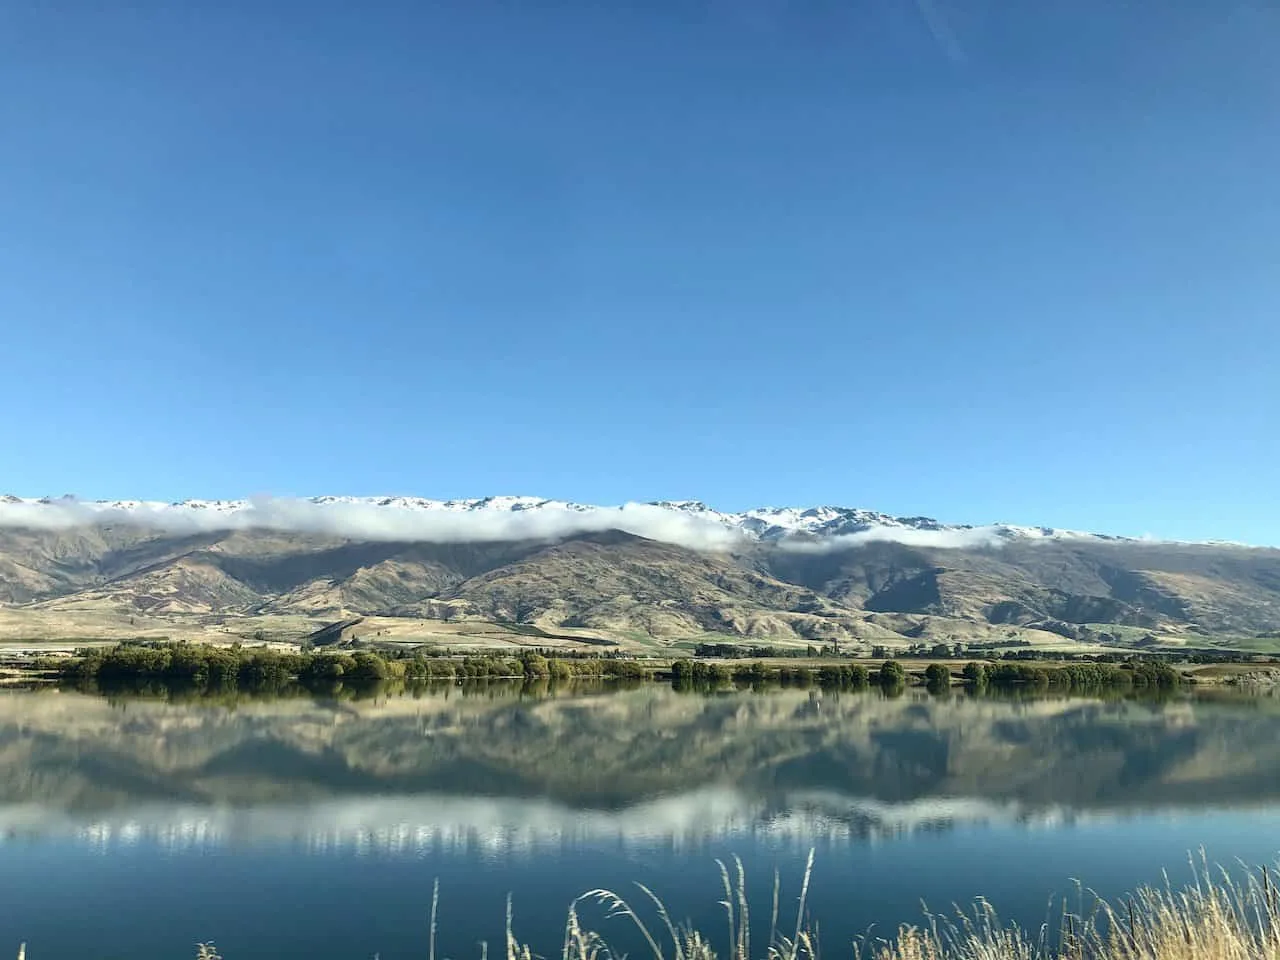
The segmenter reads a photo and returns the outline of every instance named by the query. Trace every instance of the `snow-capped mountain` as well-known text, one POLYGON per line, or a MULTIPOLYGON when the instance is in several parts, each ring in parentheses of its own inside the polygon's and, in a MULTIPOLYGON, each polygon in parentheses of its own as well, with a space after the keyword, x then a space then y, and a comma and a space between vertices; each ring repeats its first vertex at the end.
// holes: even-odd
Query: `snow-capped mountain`
POLYGON ((0 497, 0 607, 8 608, 14 634, 28 637, 33 629, 83 632, 88 615, 120 631, 134 631, 140 615, 155 618, 154 632, 173 637, 184 623, 198 636, 215 617, 302 616, 321 623, 366 614, 411 622, 460 619, 525 623, 552 634, 587 630, 596 638, 686 638, 714 633, 805 642, 814 639, 868 640, 929 636, 951 637, 958 622, 1006 636, 1011 625, 1052 624, 1051 636, 1073 638, 1103 623, 1150 629, 1179 624, 1226 635, 1280 630, 1280 551, 1135 540, 1008 524, 968 526, 847 507, 764 507, 729 513, 692 500, 601 506, 530 497, 436 500, 411 497, 321 497, 166 502, 0 497), (935 624, 880 619, 886 612, 938 620, 935 624))
POLYGON ((1099 536, 1049 528, 999 524, 980 526, 942 523, 929 517, 898 517, 867 509, 831 506, 799 507, 761 507, 739 512, 719 511, 697 500, 663 501, 602 506, 526 496, 507 496, 446 500, 401 496, 373 497, 332 496, 176 501, 107 500, 87 501, 70 496, 35 498, 0 496, 0 525, 67 526, 82 523, 133 522, 161 527, 213 529, 254 527, 321 532, 382 539, 404 536, 436 540, 501 539, 507 536, 551 536, 613 527, 652 538, 691 545, 705 539, 708 546, 724 545, 735 539, 770 542, 801 542, 838 537, 905 540, 940 545, 953 538, 966 547, 999 540, 1094 537, 1099 536))

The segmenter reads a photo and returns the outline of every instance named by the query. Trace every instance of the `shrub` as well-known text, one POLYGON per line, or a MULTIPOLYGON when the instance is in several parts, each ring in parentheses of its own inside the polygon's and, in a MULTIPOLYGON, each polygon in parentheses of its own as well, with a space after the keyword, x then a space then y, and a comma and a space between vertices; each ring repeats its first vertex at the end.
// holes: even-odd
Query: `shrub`
POLYGON ((365 682, 385 680, 389 677, 389 671, 387 663, 378 655, 367 651, 363 651, 352 655, 353 665, 346 673, 347 679, 359 682, 365 682))
POLYGON ((889 687, 902 685, 906 678, 906 670, 898 660, 886 660, 878 670, 878 682, 883 686, 889 687))

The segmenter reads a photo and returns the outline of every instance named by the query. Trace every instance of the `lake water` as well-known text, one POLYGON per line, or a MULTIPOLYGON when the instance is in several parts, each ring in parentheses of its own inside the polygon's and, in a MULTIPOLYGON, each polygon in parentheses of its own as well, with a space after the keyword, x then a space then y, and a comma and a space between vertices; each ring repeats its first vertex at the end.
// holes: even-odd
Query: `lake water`
MULTIPOLYGON (((848 941, 921 918, 921 901, 939 909, 986 895, 1006 917, 1038 925, 1052 896, 1071 892, 1073 877, 1106 895, 1188 872, 1188 853, 1203 846, 1214 861, 1272 862, 1280 850, 1280 701, 1272 699, 1031 700, 788 691, 694 694, 648 685, 624 691, 577 689, 548 695, 506 687, 353 700, 295 698, 214 704, 107 698, 53 691, 0 693, 0 956, 26 939, 31 960, 79 957, 186 958, 197 940, 215 940, 228 959, 426 957, 432 882, 440 879, 439 954, 457 959, 502 954, 506 897, 513 896, 516 934, 544 955, 558 955, 566 906, 578 894, 601 885, 632 897, 640 881, 664 897, 674 914, 718 933, 724 926, 716 858, 742 857, 757 918, 767 918, 774 869, 782 875, 782 912, 794 905, 805 857, 817 851, 809 904, 829 956, 849 956, 848 941)), ((631 946, 624 920, 610 920, 602 931, 631 946)))

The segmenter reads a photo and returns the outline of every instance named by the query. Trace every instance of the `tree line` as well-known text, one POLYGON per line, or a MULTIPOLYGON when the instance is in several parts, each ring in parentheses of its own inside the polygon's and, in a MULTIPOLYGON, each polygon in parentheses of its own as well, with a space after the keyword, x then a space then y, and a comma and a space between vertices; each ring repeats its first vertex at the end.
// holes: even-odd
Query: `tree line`
POLYGON ((638 662, 611 658, 553 659, 532 651, 518 657, 472 656, 449 660, 412 654, 388 657, 372 651, 342 652, 291 652, 236 646, 224 647, 190 644, 123 644, 115 647, 84 649, 71 658, 44 661, 39 665, 70 682, 108 684, 138 681, 160 681, 180 684, 258 688, 280 687, 290 683, 374 683, 391 680, 415 681, 499 679, 571 679, 577 677, 605 679, 642 679, 649 674, 638 662))
MULTIPOLYGON (((1181 674, 1168 663, 1135 658, 1122 663, 1069 663, 1057 668, 1005 661, 967 663, 960 675, 961 681, 972 688, 1014 689, 1018 688, 1076 690, 1109 688, 1172 689, 1184 682, 1181 674)), ((812 686, 860 689, 874 684, 890 690, 904 687, 910 680, 903 662, 895 659, 884 660, 874 672, 859 664, 826 665, 816 668, 769 665, 761 661, 728 665, 682 658, 673 662, 670 671, 671 681, 678 687, 735 683, 776 683, 786 686, 812 686)), ((931 692, 941 692, 951 687, 954 678, 950 667, 940 663, 928 664, 923 673, 925 684, 931 692)))
MULTIPOLYGON (((510 679, 567 681, 576 678, 608 680, 642 680, 666 674, 675 686, 778 683, 785 685, 859 689, 874 684, 890 689, 902 687, 909 681, 903 662, 888 658, 873 670, 852 662, 813 667, 769 664, 761 660, 728 664, 696 658, 678 658, 667 668, 620 657, 551 657, 531 649, 514 656, 464 656, 447 659, 409 650, 388 655, 363 649, 355 652, 292 652, 240 646, 219 647, 194 644, 125 643, 111 648, 87 648, 71 658, 46 661, 41 665, 71 683, 109 685, 141 681, 228 688, 263 689, 281 688, 288 684, 317 685, 510 679)), ((1075 662, 1052 666, 1006 661, 970 661, 961 672, 962 681, 974 688, 1037 688, 1074 689, 1107 688, 1166 689, 1179 686, 1184 679, 1171 665, 1157 660, 1134 658, 1121 663, 1075 662)), ((924 670, 924 681, 935 693, 950 687, 953 677, 949 666, 934 662, 924 670)))
MULTIPOLYGON (((713 686, 734 683, 776 683, 793 686, 814 686, 858 689, 867 687, 871 682, 884 682, 881 673, 873 674, 864 666, 859 664, 825 665, 817 668, 782 666, 772 666, 759 660, 746 663, 726 664, 711 663, 698 659, 686 658, 673 661, 670 668, 670 677, 674 685, 683 686, 708 684, 713 686)), ((889 683, 903 682, 905 674, 898 680, 889 683)), ((901 664, 894 664, 901 670, 901 664)))
MULTIPOLYGON (((1107 663, 1121 665, 1137 660, 1163 662, 1214 663, 1247 661, 1270 662, 1274 657, 1242 651, 1229 651, 1189 648, 1166 652, 1144 650, 1139 654, 1129 651, 1099 651, 1095 652, 1048 650, 1032 645, 1030 641, 1016 639, 925 644, 919 643, 897 650, 882 644, 872 645, 868 659, 882 662, 896 657, 959 660, 978 658, 989 661, 1054 661, 1068 663, 1107 663)), ((812 645, 802 648, 717 642, 696 644, 692 656, 699 658, 745 660, 768 659, 815 659, 821 657, 856 657, 860 648, 829 642, 820 647, 812 645)), ((627 656, 619 651, 614 656, 627 656)))
POLYGON ((979 687, 1013 688, 1018 687, 1074 689, 1129 687, 1144 689, 1169 689, 1180 686, 1183 681, 1182 675, 1168 663, 1135 658, 1120 664, 1108 663, 1072 663, 1059 667, 1049 668, 1027 664, 1006 662, 992 663, 970 662, 964 667, 963 676, 968 684, 979 687))

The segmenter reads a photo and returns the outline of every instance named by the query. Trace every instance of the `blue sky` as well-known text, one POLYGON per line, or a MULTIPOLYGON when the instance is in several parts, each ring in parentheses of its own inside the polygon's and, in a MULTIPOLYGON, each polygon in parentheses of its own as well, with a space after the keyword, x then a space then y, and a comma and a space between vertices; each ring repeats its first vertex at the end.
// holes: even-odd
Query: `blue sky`
POLYGON ((0 492, 165 499, 327 493, 403 493, 443 497, 523 492, 595 502, 697 497, 721 507, 834 502, 970 522, 1008 520, 1128 533, 1280 543, 1277 359, 1280 354, 1280 12, 1269 2, 992 2, 769 0, 620 3, 295 3, 7 4, 0 26, 0 492))

